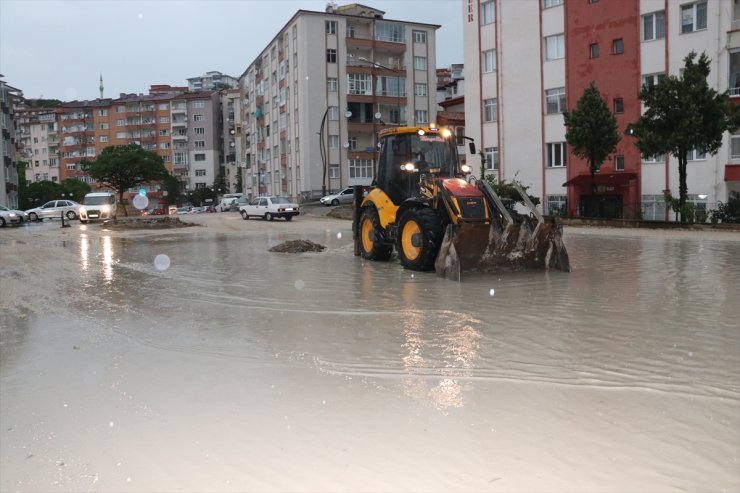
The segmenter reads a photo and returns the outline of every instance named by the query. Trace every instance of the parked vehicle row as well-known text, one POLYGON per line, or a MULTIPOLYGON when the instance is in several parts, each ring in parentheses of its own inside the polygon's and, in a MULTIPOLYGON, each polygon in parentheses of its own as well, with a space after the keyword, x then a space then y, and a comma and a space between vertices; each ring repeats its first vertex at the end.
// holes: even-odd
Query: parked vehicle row
POLYGON ((45 219, 60 219, 62 215, 71 220, 79 218, 80 212, 82 205, 77 202, 70 200, 52 200, 39 207, 26 210, 25 213, 27 220, 36 222, 45 219))
POLYGON ((5 206, 0 205, 0 227, 4 227, 9 224, 21 224, 24 220, 24 212, 19 210, 11 209, 5 206))

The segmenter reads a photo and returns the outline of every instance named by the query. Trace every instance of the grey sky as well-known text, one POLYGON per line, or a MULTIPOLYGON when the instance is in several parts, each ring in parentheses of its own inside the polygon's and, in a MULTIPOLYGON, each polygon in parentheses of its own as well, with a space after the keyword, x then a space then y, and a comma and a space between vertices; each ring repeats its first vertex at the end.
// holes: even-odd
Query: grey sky
MULTIPOLYGON (((27 98, 92 99, 98 97, 99 74, 103 73, 106 97, 118 97, 119 93, 146 93, 151 84, 186 85, 186 79, 214 70, 238 77, 298 9, 324 11, 327 0, 150 0, 140 1, 118 0, 0 0, 0 72, 7 84, 22 90, 27 98)), ((463 62, 462 35, 462 4, 460 0, 373 0, 353 2, 336 0, 336 4, 361 3, 386 11, 385 18, 442 25, 437 32, 437 67, 463 62)))

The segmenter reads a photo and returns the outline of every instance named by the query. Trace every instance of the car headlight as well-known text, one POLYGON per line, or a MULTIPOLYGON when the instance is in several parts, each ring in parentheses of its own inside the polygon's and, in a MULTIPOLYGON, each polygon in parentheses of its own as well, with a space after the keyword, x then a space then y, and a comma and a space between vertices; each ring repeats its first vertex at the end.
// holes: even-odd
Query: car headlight
POLYGON ((101 207, 101 212, 106 213, 110 212, 110 206, 108 205, 103 205, 102 209, 101 207))
POLYGON ((10 218, 13 218, 18 217, 17 214, 16 214, 12 212, 10 212, 9 215, 10 218))
POLYGON ((79 210, 80 213, 82 214, 86 214, 87 212, 87 211, 85 207, 81 207, 79 210))

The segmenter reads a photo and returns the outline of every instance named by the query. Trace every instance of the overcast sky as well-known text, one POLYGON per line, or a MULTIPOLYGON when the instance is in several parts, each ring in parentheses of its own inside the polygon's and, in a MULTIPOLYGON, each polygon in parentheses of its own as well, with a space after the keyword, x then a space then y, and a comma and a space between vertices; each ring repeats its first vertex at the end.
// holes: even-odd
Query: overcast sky
MULTIPOLYGON (((147 93, 151 84, 187 85, 186 79, 213 70, 238 77, 287 22, 297 10, 325 11, 326 0, 76 0, 0 0, 0 73, 6 83, 21 90, 27 98, 54 98, 66 101, 98 98, 99 75, 103 74, 106 97, 117 97, 121 93, 147 93)), ((437 32, 437 67, 463 62, 462 35, 462 2, 457 0, 369 0, 357 2, 385 11, 385 19, 412 21, 442 25, 437 32)), ((339 5, 356 2, 336 1, 339 5)))

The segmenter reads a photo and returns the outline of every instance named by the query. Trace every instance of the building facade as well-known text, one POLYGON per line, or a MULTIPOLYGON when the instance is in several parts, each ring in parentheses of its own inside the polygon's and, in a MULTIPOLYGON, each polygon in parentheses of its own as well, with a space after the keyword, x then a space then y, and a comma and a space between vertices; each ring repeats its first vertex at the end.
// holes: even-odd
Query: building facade
POLYGON ((217 71, 210 71, 198 77, 188 78, 188 91, 210 91, 237 87, 238 83, 238 79, 234 77, 227 75, 217 71))
MULTIPOLYGON (((587 86, 593 81, 616 117, 621 140, 612 156, 604 162, 597 176, 596 206, 600 215, 665 220, 670 218, 663 199, 664 190, 678 196, 678 168, 675 156, 641 157, 633 138, 625 135, 626 126, 640 118, 641 104, 637 96, 642 84, 658 82, 665 74, 678 75, 690 51, 705 52, 712 62, 708 84, 721 93, 732 88, 740 70, 740 41, 738 1, 728 0, 684 2, 673 0, 568 1, 462 0, 464 30, 467 131, 492 158, 486 167, 500 179, 517 180, 530 187, 530 193, 541 198, 545 213, 581 214, 592 191, 587 162, 574 156, 566 143, 562 111, 574 108, 587 86)), ((725 135, 725 144, 714 157, 695 149, 689 157, 688 174, 689 200, 700 207, 713 208, 717 201, 725 201, 730 191, 740 189, 740 135, 725 135)), ((730 90, 731 98, 740 97, 740 89, 730 90)))
POLYGON ((323 193, 349 185, 369 185, 374 176, 378 131, 387 126, 426 124, 436 119, 435 32, 441 26, 384 19, 384 12, 361 4, 339 6, 328 4, 326 12, 298 11, 278 33, 240 77, 242 108, 239 159, 244 163, 246 194, 251 195, 286 195, 301 201, 319 197, 323 193))
POLYGON ((18 165, 25 166, 25 180, 26 184, 47 180, 57 183, 61 182, 59 162, 59 142, 56 110, 52 108, 33 108, 17 107, 15 111, 15 119, 18 135, 18 152, 19 158, 18 165))
POLYGON ((14 104, 22 95, 21 91, 7 84, 0 73, 0 158, 3 162, 0 166, 0 204, 10 208, 18 208, 18 175, 16 167, 17 144, 16 129, 14 119, 14 104))

